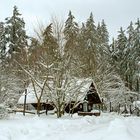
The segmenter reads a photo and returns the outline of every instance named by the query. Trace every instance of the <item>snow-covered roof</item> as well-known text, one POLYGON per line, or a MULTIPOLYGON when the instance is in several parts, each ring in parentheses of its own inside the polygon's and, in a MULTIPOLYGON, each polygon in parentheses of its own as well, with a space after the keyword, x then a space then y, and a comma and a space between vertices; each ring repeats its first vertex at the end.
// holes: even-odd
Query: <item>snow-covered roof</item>
POLYGON ((66 99, 67 97, 66 101, 73 100, 75 101, 77 97, 77 101, 80 101, 84 99, 85 97, 85 96, 89 90, 89 88, 92 82, 92 80, 88 78, 84 79, 85 78, 81 78, 76 80, 74 81, 76 82, 72 82, 70 86, 71 88, 67 90, 66 91, 66 99))
MULTIPOLYGON (((78 97, 77 101, 78 100, 82 100, 85 96, 87 92, 89 89, 90 83, 91 85, 92 80, 87 78, 88 79, 77 79, 70 83, 69 87, 66 91, 65 89, 66 97, 66 101, 73 100, 78 97)), ((35 95, 34 89, 32 84, 31 82, 27 88, 27 96, 26 103, 28 104, 33 103, 37 103, 37 99, 35 95)), ((25 92, 23 92, 22 96, 19 98, 18 103, 19 104, 24 104, 25 94, 25 92)), ((47 102, 45 101, 49 99, 48 97, 47 99, 47 94, 44 94, 44 96, 42 96, 41 101, 42 103, 47 102)), ((37 95, 39 97, 41 93, 41 89, 37 86, 35 86, 37 95)), ((47 92, 50 92, 46 90, 48 89, 46 89, 44 90, 47 92)), ((51 83, 50 86, 53 84, 50 82, 51 83)))
MULTIPOLYGON (((28 104, 33 103, 37 103, 37 99, 35 95, 34 89, 32 85, 32 83, 28 85, 30 86, 27 87, 27 97, 26 95, 27 99, 26 97, 26 103, 28 104)), ((20 98, 19 97, 18 104, 24 104, 25 94, 25 90, 20 98)), ((39 97, 41 93, 41 89, 37 86, 34 88, 36 88, 36 92, 38 97, 39 97)), ((41 100, 41 102, 46 102, 43 97, 41 100)))

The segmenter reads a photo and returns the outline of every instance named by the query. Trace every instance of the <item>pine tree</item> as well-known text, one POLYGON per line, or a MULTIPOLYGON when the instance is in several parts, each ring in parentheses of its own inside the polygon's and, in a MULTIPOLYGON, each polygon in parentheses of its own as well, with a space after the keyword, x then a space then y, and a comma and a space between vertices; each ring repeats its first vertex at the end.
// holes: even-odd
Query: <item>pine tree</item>
POLYGON ((139 92, 139 85, 140 87, 138 74, 139 68, 138 63, 140 60, 139 53, 140 55, 140 49, 139 45, 140 41, 140 33, 139 29, 140 25, 139 24, 139 19, 134 26, 133 22, 130 22, 130 24, 128 27, 126 32, 121 28, 119 32, 119 34, 117 40, 114 40, 110 47, 110 51, 112 55, 111 54, 112 61, 111 63, 115 66, 118 73, 125 82, 125 84, 130 90, 139 92))
POLYGON ((73 16, 71 11, 69 11, 68 18, 65 23, 64 31, 64 35, 66 40, 66 43, 64 51, 67 52, 68 52, 75 49, 76 45, 77 37, 79 29, 78 24, 74 21, 75 17, 73 16))
POLYGON ((135 86, 136 84, 135 88, 138 93, 140 92, 140 78, 139 77, 140 73, 139 75, 140 71, 140 65, 139 67, 140 59, 140 21, 139 18, 135 24, 136 25, 134 39, 134 51, 133 55, 136 56, 134 58, 135 62, 135 66, 134 69, 135 67, 135 72, 134 76, 135 78, 134 77, 135 82, 135 86))
POLYGON ((139 18, 135 24, 136 25, 134 39, 134 45, 136 49, 135 49, 137 53, 136 52, 137 60, 138 62, 140 59, 139 55, 140 53, 140 21, 139 18))
MULTIPOLYGON (((6 45, 8 52, 11 57, 15 57, 16 59, 17 55, 19 57, 20 55, 25 55, 25 49, 27 46, 27 40, 28 38, 26 34, 25 27, 25 23, 23 19, 22 17, 21 19, 21 14, 19 12, 17 7, 15 6, 14 5, 13 13, 11 17, 5 19, 6 21, 6 25, 5 29, 6 31, 6 35, 7 45, 6 45)), ((20 59, 25 59, 23 58, 25 57, 21 56, 20 59)))
POLYGON ((3 59, 6 54, 6 44, 5 31, 4 23, 2 22, 0 22, 0 59, 3 59))
POLYGON ((121 26, 116 42, 115 40, 113 45, 112 45, 113 47, 112 56, 114 63, 114 65, 118 73, 124 81, 126 77, 125 76, 127 69, 127 62, 126 60, 127 56, 127 52, 126 54, 127 50, 127 38, 125 34, 125 32, 122 28, 121 26))
POLYGON ((30 54, 28 60, 29 61, 29 65, 33 68, 35 65, 35 64, 38 60, 41 55, 41 50, 40 52, 41 47, 39 46, 41 46, 39 41, 38 40, 38 39, 32 37, 30 40, 31 40, 31 45, 30 43, 28 51, 30 54))
POLYGON ((126 62, 127 60, 127 65, 126 80, 128 84, 130 89, 135 91, 139 91, 139 79, 137 75, 138 75, 138 65, 137 65, 140 59, 139 57, 140 51, 139 42, 140 44, 139 33, 137 32, 140 32, 138 28, 140 27, 139 24, 139 19, 136 24, 136 28, 134 28, 134 26, 132 22, 130 24, 127 29, 128 36, 127 49, 127 55, 126 62), (138 23, 138 27, 137 25, 138 23))
POLYGON ((94 24, 93 14, 91 13, 89 18, 87 19, 86 26, 85 37, 86 35, 86 44, 87 52, 86 50, 87 60, 87 70, 90 75, 94 75, 96 73, 97 67, 97 55, 96 57, 97 53, 97 37, 96 26, 94 24))
POLYGON ((130 88, 132 91, 133 78, 135 63, 134 56, 132 55, 134 52, 134 38, 135 30, 134 32, 133 22, 130 22, 130 24, 127 29, 128 39, 127 38, 127 42, 126 46, 127 44, 126 55, 127 53, 126 57, 125 62, 126 60, 126 68, 127 66, 126 70, 125 75, 126 86, 130 88))
POLYGON ((97 29, 97 34, 98 40, 98 44, 101 44, 102 40, 102 34, 100 22, 98 22, 97 29))
POLYGON ((89 74, 89 71, 87 71, 88 66, 87 68, 88 60, 89 56, 87 55, 88 53, 87 43, 86 36, 86 27, 84 23, 82 23, 82 27, 79 29, 78 40, 77 38, 78 44, 78 46, 76 51, 79 53, 77 53, 78 59, 76 59, 80 61, 79 62, 82 67, 78 70, 81 75, 85 77, 89 74))
MULTIPOLYGON (((122 62, 123 63, 122 59, 123 60, 124 60, 126 48, 127 38, 125 34, 125 32, 122 28, 121 26, 119 33, 116 44, 116 51, 115 49, 116 57, 118 59, 115 59, 119 62, 122 62)), ((120 65, 122 65, 121 63, 120 65)))
POLYGON ((42 44, 45 51, 44 51, 46 55, 45 55, 48 60, 50 60, 50 64, 56 60, 57 58, 58 60, 59 54, 59 44, 58 46, 57 41, 53 34, 52 24, 49 25, 49 27, 48 25, 44 31, 43 36, 43 44, 42 44))
POLYGON ((97 42, 97 36, 96 27, 94 23, 93 14, 91 13, 89 18, 87 19, 86 26, 86 36, 88 40, 88 46, 86 47, 95 47, 95 45, 97 42))
POLYGON ((133 44, 133 39, 135 31, 133 26, 133 22, 131 20, 130 24, 127 29, 128 38, 128 42, 130 46, 131 48, 133 44))
POLYGON ((82 23, 82 26, 79 30, 78 39, 78 43, 79 49, 81 56, 79 57, 85 57, 83 55, 86 50, 87 50, 87 46, 86 33, 86 27, 84 23, 82 23))
POLYGON ((109 34, 107 30, 107 27, 103 19, 101 23, 102 24, 98 23, 97 29, 98 43, 97 41, 98 47, 97 46, 98 56, 98 61, 101 60, 103 61, 105 59, 110 59, 108 58, 109 56, 110 51, 109 53, 110 49, 109 51, 109 34))
POLYGON ((102 20, 101 25, 100 29, 101 27, 100 31, 101 29, 101 42, 105 44, 106 45, 108 45, 109 39, 109 33, 108 33, 106 24, 105 24, 104 20, 102 20))

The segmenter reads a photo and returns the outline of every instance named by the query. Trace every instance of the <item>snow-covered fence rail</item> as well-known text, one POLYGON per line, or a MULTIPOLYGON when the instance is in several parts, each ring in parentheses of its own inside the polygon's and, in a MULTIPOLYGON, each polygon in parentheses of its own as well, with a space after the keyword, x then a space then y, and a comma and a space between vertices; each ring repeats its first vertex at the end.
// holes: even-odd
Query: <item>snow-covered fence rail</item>
POLYGON ((109 112, 117 112, 119 114, 123 114, 125 117, 127 113, 128 114, 130 115, 128 116, 133 115, 140 116, 140 108, 137 104, 137 101, 133 102, 135 103, 129 105, 125 104, 118 103, 118 106, 114 107, 112 106, 112 102, 109 103, 109 110, 108 108, 109 112))
POLYGON ((35 112, 27 110, 19 109, 13 109, 12 111, 13 113, 20 112, 32 114, 37 114, 35 112))

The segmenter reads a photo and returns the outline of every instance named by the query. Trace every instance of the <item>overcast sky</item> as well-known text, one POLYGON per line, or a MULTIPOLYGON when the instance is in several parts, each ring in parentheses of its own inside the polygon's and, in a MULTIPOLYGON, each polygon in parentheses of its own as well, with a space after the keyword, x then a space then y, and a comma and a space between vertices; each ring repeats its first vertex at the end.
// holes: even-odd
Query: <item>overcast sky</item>
POLYGON ((18 6, 19 10, 23 17, 26 23, 26 28, 28 33, 33 34, 33 28, 37 27, 38 22, 45 24, 49 23, 52 16, 56 16, 61 19, 66 20, 68 13, 69 10, 71 10, 76 19, 77 23, 85 22, 86 20, 89 16, 90 12, 93 12, 94 18, 96 24, 103 19, 104 19, 107 25, 108 30, 111 36, 112 37, 117 35, 117 32, 121 26, 125 28, 129 25, 130 21, 136 21, 140 16, 140 0, 0 0, 0 21, 2 21, 7 17, 11 16, 14 4, 18 6))

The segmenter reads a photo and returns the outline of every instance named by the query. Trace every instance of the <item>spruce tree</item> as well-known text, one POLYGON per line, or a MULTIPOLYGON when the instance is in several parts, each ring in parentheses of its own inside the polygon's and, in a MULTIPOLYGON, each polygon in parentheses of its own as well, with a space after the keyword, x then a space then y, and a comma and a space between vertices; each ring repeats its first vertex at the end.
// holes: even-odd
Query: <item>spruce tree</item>
POLYGON ((126 58, 127 66, 127 70, 125 76, 126 74, 126 82, 127 82, 129 86, 128 86, 131 90, 135 91, 139 91, 139 86, 138 69, 139 71, 138 65, 137 65, 140 59, 139 55, 140 53, 140 49, 139 45, 140 41, 139 36, 140 31, 139 30, 139 20, 138 20, 135 25, 136 25, 136 26, 131 22, 127 29, 128 39, 127 44, 127 48, 126 52, 127 56, 126 58), (138 23, 138 27, 137 25, 138 23))
POLYGON ((82 27, 79 29, 78 40, 78 45, 77 49, 78 53, 76 54, 78 54, 78 58, 79 62, 82 67, 78 70, 81 75, 85 77, 89 74, 89 71, 87 71, 87 67, 88 61, 89 56, 87 55, 88 53, 87 43, 86 36, 86 27, 84 23, 82 23, 82 27))
POLYGON ((96 57, 97 53, 97 36, 96 27, 94 23, 93 14, 91 13, 89 18, 87 19, 86 26, 85 37, 86 35, 86 43, 87 53, 86 51, 87 59, 87 70, 90 75, 94 75, 96 73, 97 67, 97 55, 96 57))
POLYGON ((6 44, 5 31, 4 23, 2 22, 0 22, 0 59, 4 59, 4 58, 6 54, 6 44))
POLYGON ((43 58, 44 56, 51 62, 49 62, 50 64, 56 60, 57 58, 58 60, 59 54, 59 44, 58 46, 57 41, 53 34, 52 24, 48 25, 50 26, 47 26, 43 33, 43 43, 42 45, 44 50, 44 54, 43 58))
POLYGON ((97 32, 98 44, 101 44, 102 40, 102 34, 100 22, 98 22, 97 28, 97 32))
POLYGON ((139 65, 140 61, 140 21, 138 18, 137 21, 135 24, 136 25, 134 39, 134 52, 136 53, 133 53, 135 57, 134 56, 135 64, 135 72, 134 76, 135 78, 134 77, 135 81, 135 86, 136 84, 135 88, 138 93, 140 92, 140 77, 139 79, 140 71, 140 63, 139 65))
POLYGON ((132 20, 130 23, 130 24, 127 29, 128 39, 129 46, 132 47, 133 45, 133 40, 135 32, 132 20))
POLYGON ((137 21, 134 25, 133 22, 130 22, 130 24, 128 27, 126 32, 121 28, 118 36, 116 41, 115 39, 111 45, 110 44, 111 59, 112 57, 111 65, 112 63, 115 67, 118 73, 121 77, 124 82, 125 80, 125 84, 130 90, 139 92, 139 86, 140 88, 139 79, 138 72, 139 74, 139 68, 138 64, 140 60, 139 53, 140 55, 140 45, 139 47, 140 41, 140 29, 139 20, 137 20, 137 21))
POLYGON ((74 21, 75 17, 73 16, 71 11, 69 11, 68 17, 65 23, 64 31, 64 35, 65 37, 66 43, 64 51, 67 52, 71 52, 69 51, 75 50, 77 38, 78 33, 79 29, 78 24, 74 21))
POLYGON ((95 46, 96 42, 97 44, 97 35, 95 23, 93 17, 93 15, 92 12, 87 20, 86 25, 86 36, 88 40, 88 47, 92 47, 95 46))
POLYGON ((109 59, 106 57, 109 57, 109 35, 106 24, 105 23, 103 19, 101 23, 102 24, 98 23, 97 29, 98 43, 97 41, 98 47, 97 46, 98 56, 99 61, 100 59, 104 60, 105 59, 109 59))
POLYGON ((139 58, 140 50, 140 21, 139 18, 135 24, 136 25, 134 37, 134 43, 135 49, 137 53, 136 52, 137 60, 138 61, 140 61, 140 56, 139 58))
POLYGON ((114 48, 112 54, 113 59, 116 60, 113 62, 115 62, 114 66, 115 66, 117 71, 123 80, 125 79, 125 75, 127 68, 127 60, 126 62, 127 54, 126 52, 127 48, 127 38, 125 34, 125 32, 122 28, 121 26, 117 39, 118 40, 116 40, 114 45, 116 45, 112 48, 114 48))
POLYGON ((25 49, 27 46, 27 42, 28 36, 26 34, 25 27, 25 23, 23 19, 22 17, 21 19, 21 14, 19 12, 17 7, 15 6, 14 5, 13 13, 11 17, 5 19, 6 21, 6 25, 5 29, 6 31, 6 35, 7 45, 6 46, 10 57, 11 55, 12 59, 14 57, 16 59, 24 59, 25 53, 25 49))
POLYGON ((135 46, 134 48, 134 38, 135 30, 134 32, 133 22, 130 22, 130 24, 127 29, 128 38, 127 41, 127 48, 125 52, 126 52, 126 60, 125 58, 126 64, 126 68, 127 66, 126 70, 125 75, 126 86, 130 88, 132 91, 133 84, 132 86, 133 82, 134 72, 135 62, 134 57, 136 56, 132 55, 132 54, 136 53, 134 51, 135 46))
POLYGON ((123 59, 124 55, 122 55, 126 52, 125 51, 127 40, 127 36, 126 38, 125 32, 121 26, 117 40, 117 45, 116 43, 117 46, 116 47, 117 61, 121 61, 123 59))
POLYGON ((39 53, 41 53, 40 49, 41 47, 39 46, 41 46, 39 41, 37 41, 39 40, 33 37, 30 39, 31 43, 29 46, 28 52, 30 53, 28 60, 29 61, 29 65, 33 68, 35 65, 35 64, 38 60, 41 54, 39 53))
POLYGON ((106 24, 105 24, 104 20, 102 20, 101 25, 101 42, 105 44, 106 45, 108 45, 109 39, 109 35, 106 24))

